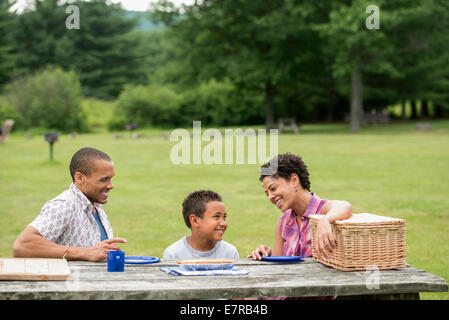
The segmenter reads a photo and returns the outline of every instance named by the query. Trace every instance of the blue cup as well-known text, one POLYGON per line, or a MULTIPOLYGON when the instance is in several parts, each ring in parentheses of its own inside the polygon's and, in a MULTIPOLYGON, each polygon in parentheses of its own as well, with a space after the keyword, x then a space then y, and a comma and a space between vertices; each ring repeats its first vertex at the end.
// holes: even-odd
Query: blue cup
POLYGON ((107 260, 107 271, 110 272, 124 272, 125 258, 125 252, 123 251, 108 251, 107 260))

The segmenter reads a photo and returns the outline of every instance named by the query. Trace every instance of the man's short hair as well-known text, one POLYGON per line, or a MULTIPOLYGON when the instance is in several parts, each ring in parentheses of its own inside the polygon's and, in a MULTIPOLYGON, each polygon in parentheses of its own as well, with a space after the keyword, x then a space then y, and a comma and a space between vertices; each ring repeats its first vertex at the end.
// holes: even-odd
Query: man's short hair
POLYGON ((89 176, 95 167, 95 160, 101 160, 112 161, 110 157, 102 151, 90 147, 86 147, 77 151, 73 156, 71 160, 69 168, 73 183, 75 180, 74 176, 77 171, 87 176, 89 176))
POLYGON ((210 190, 198 190, 189 194, 184 200, 182 204, 182 211, 183 217, 187 227, 191 228, 189 217, 192 213, 201 218, 202 218, 206 209, 206 203, 213 201, 218 201, 222 202, 221 196, 215 192, 210 190))

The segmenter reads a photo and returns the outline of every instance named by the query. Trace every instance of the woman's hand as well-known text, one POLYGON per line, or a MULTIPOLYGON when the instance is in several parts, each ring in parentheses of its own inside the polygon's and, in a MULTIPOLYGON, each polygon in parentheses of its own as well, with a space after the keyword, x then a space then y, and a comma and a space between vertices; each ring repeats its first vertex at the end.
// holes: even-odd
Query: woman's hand
POLYGON ((263 256, 267 257, 272 255, 272 249, 267 246, 263 245, 260 245, 256 250, 252 251, 252 253, 246 258, 249 258, 257 260, 261 260, 262 255, 263 256))
POLYGON ((332 228, 330 222, 325 216, 319 220, 317 224, 316 243, 316 248, 317 254, 320 259, 323 257, 326 259, 328 258, 328 253, 332 253, 336 247, 336 243, 332 232, 332 228))

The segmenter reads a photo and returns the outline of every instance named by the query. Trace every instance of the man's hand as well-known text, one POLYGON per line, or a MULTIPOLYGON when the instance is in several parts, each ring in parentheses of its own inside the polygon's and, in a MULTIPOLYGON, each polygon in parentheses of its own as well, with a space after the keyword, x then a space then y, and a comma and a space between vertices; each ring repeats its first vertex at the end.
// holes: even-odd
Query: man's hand
POLYGON ((319 259, 323 258, 328 260, 328 253, 332 253, 336 247, 336 243, 332 232, 332 228, 330 223, 328 219, 324 216, 319 220, 317 224, 316 239, 316 251, 319 259))
MULTIPOLYGON (((93 261, 99 261, 107 259, 107 255, 108 251, 119 251, 121 250, 117 243, 127 243, 126 239, 120 238, 115 238, 113 239, 108 239, 101 242, 94 246, 87 248, 85 248, 84 259, 82 260, 93 261)), ((70 256, 70 251, 69 254, 70 256)))
POLYGON ((256 250, 252 251, 252 253, 246 258, 249 258, 257 260, 261 260, 262 255, 263 256, 267 257, 272 255, 272 249, 267 246, 263 245, 260 245, 256 250))

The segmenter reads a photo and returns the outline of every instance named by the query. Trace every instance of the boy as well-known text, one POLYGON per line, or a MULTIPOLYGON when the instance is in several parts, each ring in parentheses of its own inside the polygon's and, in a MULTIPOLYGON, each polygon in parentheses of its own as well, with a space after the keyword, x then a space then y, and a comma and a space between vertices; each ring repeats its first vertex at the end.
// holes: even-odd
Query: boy
POLYGON ((239 255, 237 249, 232 245, 222 240, 223 235, 227 227, 225 207, 221 197, 215 192, 208 190, 201 190, 190 193, 184 200, 182 206, 183 208, 182 213, 186 224, 191 230, 191 235, 184 237, 171 245, 164 251, 163 258, 166 259, 239 259, 239 255))

